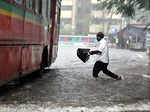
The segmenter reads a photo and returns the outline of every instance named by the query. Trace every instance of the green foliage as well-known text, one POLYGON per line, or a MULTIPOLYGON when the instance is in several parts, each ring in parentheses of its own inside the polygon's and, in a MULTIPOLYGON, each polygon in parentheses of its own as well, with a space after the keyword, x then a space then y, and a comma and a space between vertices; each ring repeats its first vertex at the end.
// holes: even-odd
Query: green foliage
POLYGON ((150 0, 98 0, 96 1, 100 1, 99 9, 100 8, 106 9, 110 11, 114 10, 116 14, 121 14, 126 17, 133 17, 135 15, 135 11, 136 7, 138 9, 143 9, 150 10, 150 0))

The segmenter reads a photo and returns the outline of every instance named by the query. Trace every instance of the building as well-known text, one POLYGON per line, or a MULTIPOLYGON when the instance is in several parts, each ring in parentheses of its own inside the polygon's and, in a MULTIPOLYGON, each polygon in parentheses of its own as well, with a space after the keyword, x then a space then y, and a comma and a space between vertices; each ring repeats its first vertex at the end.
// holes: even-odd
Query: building
POLYGON ((61 15, 61 21, 60 30, 62 34, 62 32, 66 33, 70 32, 70 34, 72 34, 73 24, 73 16, 74 18, 73 10, 74 6, 73 8, 74 4, 73 6, 74 2, 74 0, 62 0, 62 4, 61 15))
POLYGON ((118 37, 120 44, 122 48, 127 48, 126 46, 128 41, 128 48, 137 49, 145 49, 146 35, 146 30, 145 30, 147 26, 146 24, 128 24, 127 26, 118 32, 118 37))
POLYGON ((96 1, 98 0, 63 0, 62 3, 61 21, 61 33, 63 32, 69 34, 79 34, 83 35, 94 34, 98 32, 98 31, 102 31, 106 34, 112 33, 116 33, 118 31, 122 28, 122 20, 120 15, 116 15, 113 13, 108 13, 108 11, 101 10, 98 8, 99 2, 96 1), (83 4, 87 3, 86 4, 86 5, 83 4))
POLYGON ((91 7, 92 5, 91 14, 91 20, 90 24, 91 23, 89 28, 89 30, 90 28, 89 33, 96 33, 94 32, 102 31, 106 34, 110 34, 115 33, 121 29, 122 25, 122 20, 120 15, 116 15, 116 14, 112 12, 112 13, 110 12, 109 14, 107 10, 100 10, 98 7, 100 4, 101 3, 96 0, 91 0, 91 7), (116 32, 113 31, 115 30, 116 32))

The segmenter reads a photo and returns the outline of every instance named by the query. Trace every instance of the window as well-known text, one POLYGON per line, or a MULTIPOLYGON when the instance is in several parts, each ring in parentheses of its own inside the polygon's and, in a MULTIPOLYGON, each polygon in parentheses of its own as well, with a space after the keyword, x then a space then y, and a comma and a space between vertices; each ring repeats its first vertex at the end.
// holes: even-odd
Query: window
POLYGON ((42 0, 42 13, 43 17, 46 17, 47 15, 47 7, 48 5, 47 0, 42 0))
POLYGON ((14 0, 15 2, 19 4, 23 4, 24 2, 24 0, 14 0))
POLYGON ((47 13, 49 14, 47 14, 49 18, 51 15, 51 4, 52 6, 51 1, 48 0, 48 12, 47 13))
POLYGON ((30 9, 33 9, 33 0, 26 0, 26 7, 30 9))
POLYGON ((42 14, 42 0, 35 0, 35 12, 38 14, 42 14))
POLYGON ((99 10, 98 5, 96 4, 92 4, 92 10, 99 10))
POLYGON ((62 6, 62 10, 72 10, 72 6, 69 6, 65 5, 67 6, 62 6))

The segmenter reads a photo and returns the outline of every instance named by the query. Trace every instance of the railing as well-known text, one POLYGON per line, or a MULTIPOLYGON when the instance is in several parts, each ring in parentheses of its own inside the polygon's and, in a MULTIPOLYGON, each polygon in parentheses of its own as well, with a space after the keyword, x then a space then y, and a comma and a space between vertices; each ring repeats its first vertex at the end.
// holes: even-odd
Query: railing
POLYGON ((68 42, 82 42, 89 43, 93 43, 97 42, 96 37, 86 36, 75 36, 67 35, 69 36, 65 35, 60 35, 59 37, 59 41, 68 42))

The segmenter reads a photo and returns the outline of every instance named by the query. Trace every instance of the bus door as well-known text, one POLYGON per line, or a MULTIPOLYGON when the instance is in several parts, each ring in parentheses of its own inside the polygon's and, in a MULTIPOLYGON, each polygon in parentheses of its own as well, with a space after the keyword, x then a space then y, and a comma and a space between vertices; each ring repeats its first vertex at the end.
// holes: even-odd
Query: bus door
POLYGON ((53 1, 52 4, 52 11, 51 12, 52 20, 51 35, 51 49, 50 47, 51 53, 51 58, 50 56, 51 62, 54 62, 57 56, 58 45, 59 35, 60 21, 60 14, 61 10, 60 9, 61 5, 60 0, 55 0, 57 1, 53 1))
POLYGON ((49 64, 53 63, 52 62, 53 52, 53 43, 54 39, 53 41, 54 37, 54 34, 55 30, 54 32, 55 28, 54 30, 55 24, 55 20, 54 22, 55 18, 55 16, 56 10, 55 12, 56 8, 56 0, 52 0, 50 6, 51 6, 50 9, 50 13, 49 11, 50 15, 51 24, 50 31, 50 44, 49 48, 50 46, 49 51, 49 64))

